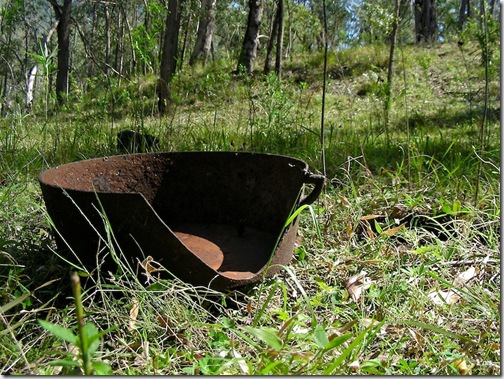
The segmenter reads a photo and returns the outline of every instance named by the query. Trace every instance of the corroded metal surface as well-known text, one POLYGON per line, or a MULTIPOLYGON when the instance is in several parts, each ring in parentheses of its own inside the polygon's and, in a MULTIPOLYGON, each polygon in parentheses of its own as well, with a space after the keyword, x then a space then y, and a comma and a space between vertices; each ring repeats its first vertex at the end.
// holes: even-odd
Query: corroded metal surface
POLYGON ((108 246, 113 245, 115 254, 121 254, 133 265, 149 255, 179 278, 193 284, 222 289, 256 282, 266 275, 272 275, 291 260, 297 228, 297 220, 284 230, 284 224, 291 212, 301 204, 313 202, 320 193, 325 178, 311 174, 303 161, 283 156, 249 153, 190 152, 184 153, 160 153, 134 154, 86 160, 59 166, 43 172, 39 179, 48 212, 54 223, 58 248, 70 258, 91 267, 114 267, 108 246), (301 200, 304 184, 316 184, 311 193, 301 200), (105 231, 107 222, 113 233, 113 238, 105 231))

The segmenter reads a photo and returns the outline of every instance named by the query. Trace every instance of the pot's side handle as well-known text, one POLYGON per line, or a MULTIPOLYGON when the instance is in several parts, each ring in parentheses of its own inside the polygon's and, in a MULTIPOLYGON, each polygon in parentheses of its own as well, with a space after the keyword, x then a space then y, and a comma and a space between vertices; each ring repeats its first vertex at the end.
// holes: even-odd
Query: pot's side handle
POLYGON ((312 191, 312 192, 302 199, 299 206, 310 204, 314 202, 320 194, 323 188, 325 180, 325 176, 311 173, 307 172, 303 180, 303 183, 308 184, 314 184, 315 186, 312 191))

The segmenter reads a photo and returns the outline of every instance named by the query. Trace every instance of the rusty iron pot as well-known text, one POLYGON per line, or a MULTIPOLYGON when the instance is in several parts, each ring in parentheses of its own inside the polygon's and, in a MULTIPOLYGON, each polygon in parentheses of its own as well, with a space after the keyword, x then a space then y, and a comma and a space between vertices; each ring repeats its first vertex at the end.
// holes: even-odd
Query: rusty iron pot
POLYGON ((84 160, 48 169, 40 174, 39 179, 47 211, 54 224, 57 248, 69 258, 76 257, 87 267, 113 268, 113 262, 103 247, 107 238, 106 220, 113 233, 114 250, 122 252, 133 268, 148 255, 178 278, 194 285, 208 286, 218 290, 254 283, 277 272, 284 265, 291 262, 298 225, 298 218, 285 228, 286 220, 299 206, 313 202, 321 192, 325 177, 310 173, 307 163, 287 156, 253 153, 211 152, 174 152, 133 154, 84 160), (304 184, 315 184, 308 196, 302 198, 304 184))

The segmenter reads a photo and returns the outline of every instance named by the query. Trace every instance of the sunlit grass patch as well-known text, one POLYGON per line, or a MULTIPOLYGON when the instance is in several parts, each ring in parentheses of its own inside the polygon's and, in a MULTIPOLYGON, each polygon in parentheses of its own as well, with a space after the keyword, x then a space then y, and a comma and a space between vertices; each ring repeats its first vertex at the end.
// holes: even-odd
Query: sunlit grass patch
MULTIPOLYGON (((234 374, 268 375, 313 374, 494 375, 500 373, 500 121, 497 115, 497 96, 491 97, 483 151, 479 151, 479 132, 482 120, 482 68, 475 57, 457 47, 441 45, 432 48, 404 47, 397 54, 390 122, 386 125, 381 93, 387 58, 386 50, 356 49, 332 58, 333 75, 345 64, 348 68, 341 77, 329 81, 324 131, 327 178, 325 190, 314 204, 302 211, 293 262, 274 277, 247 288, 218 292, 191 286, 178 280, 162 280, 144 275, 141 264, 127 267, 116 250, 120 269, 81 276, 84 317, 100 331, 118 327, 102 336, 94 358, 109 364, 114 374, 234 374), (476 179, 480 180, 480 193, 474 197, 476 179)), ((40 327, 37 320, 44 319, 75 332, 76 321, 66 262, 58 258, 36 178, 46 168, 80 159, 116 155, 116 134, 125 128, 149 133, 160 139, 160 151, 254 151, 289 155, 306 161, 313 172, 323 172, 320 138, 321 79, 320 57, 313 57, 310 70, 299 62, 286 63, 283 80, 273 76, 249 78, 231 75, 232 67, 220 64, 181 72, 174 82, 176 101, 166 118, 153 114, 155 77, 100 92, 93 99, 79 99, 54 114, 12 114, 0 121, 0 222, 0 294, 2 298, 0 337, 0 365, 2 372, 18 374, 59 374, 61 369, 50 364, 75 348, 40 327)), ((498 79, 489 86, 495 92, 498 79)))

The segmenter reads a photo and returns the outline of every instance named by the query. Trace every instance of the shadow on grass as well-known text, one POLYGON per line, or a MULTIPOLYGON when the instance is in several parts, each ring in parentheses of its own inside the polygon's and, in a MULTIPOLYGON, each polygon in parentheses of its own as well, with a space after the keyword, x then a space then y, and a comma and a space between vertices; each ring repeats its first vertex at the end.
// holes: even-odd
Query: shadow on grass
POLYGON ((51 307, 64 307, 70 302, 65 298, 71 294, 68 276, 68 268, 63 265, 61 260, 51 251, 52 239, 45 239, 41 242, 4 241, 0 255, 0 291, 4 298, 5 303, 22 297, 26 294, 31 293, 29 297, 17 304, 15 308, 9 310, 9 314, 13 314, 22 310, 42 308, 47 309, 51 307))
MULTIPOLYGON (((470 108, 470 107, 460 112, 449 112, 445 110, 441 110, 432 115, 426 115, 417 113, 408 119, 403 118, 394 123, 394 127, 406 132, 406 126, 409 121, 409 127, 414 130, 421 127, 436 127, 444 129, 453 129, 461 126, 478 124, 482 119, 484 112, 484 107, 480 105, 476 107, 470 108)), ((500 119, 500 108, 487 108, 487 120, 489 123, 498 122, 500 119)), ((475 129, 474 134, 478 133, 475 129)))
MULTIPOLYGON (((420 168, 422 164, 429 164, 437 161, 448 169, 454 169, 465 164, 467 169, 473 169, 472 164, 476 163, 478 160, 474 150, 474 144, 469 141, 459 142, 455 142, 451 139, 447 138, 443 139, 426 137, 413 141, 410 145, 410 156, 411 162, 415 167, 420 168)), ((346 149, 340 149, 336 146, 327 150, 326 154, 328 157, 328 166, 344 164, 348 161, 349 157, 359 157, 363 156, 366 165, 374 174, 383 168, 394 169, 400 166, 406 162, 408 158, 407 147, 407 141, 402 141, 394 140, 388 144, 385 142, 364 144, 360 147, 355 145, 350 146, 346 149)), ((498 145, 489 147, 485 154, 485 158, 492 160, 497 166, 500 161, 500 150, 498 145)))

